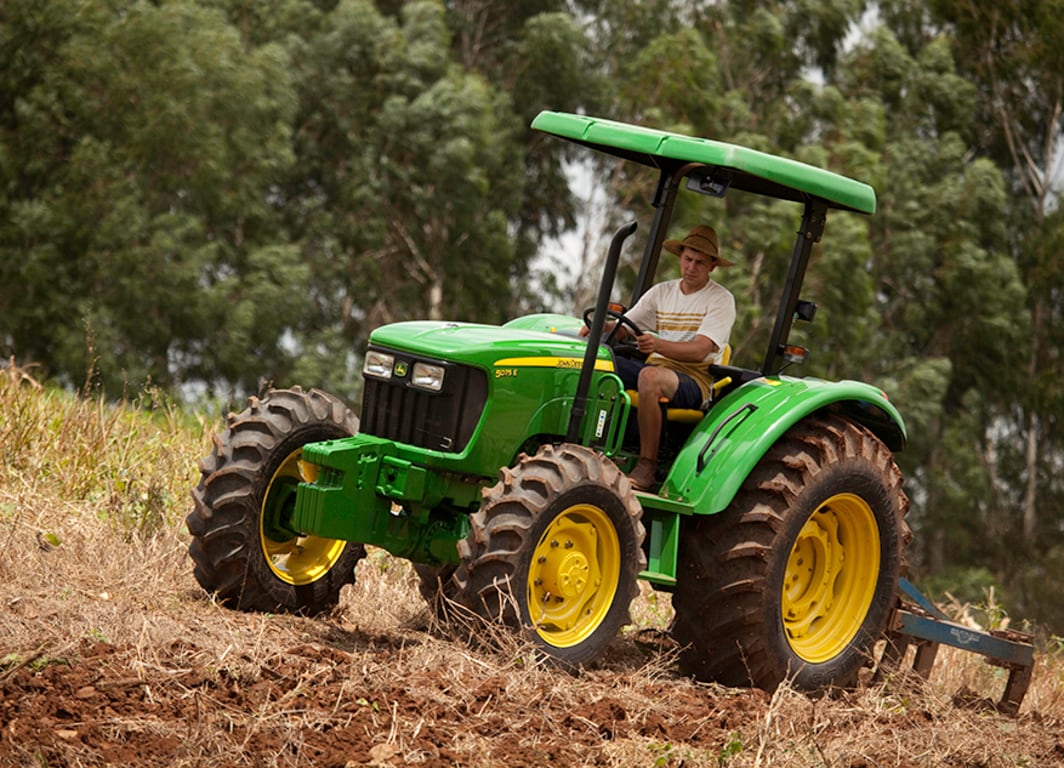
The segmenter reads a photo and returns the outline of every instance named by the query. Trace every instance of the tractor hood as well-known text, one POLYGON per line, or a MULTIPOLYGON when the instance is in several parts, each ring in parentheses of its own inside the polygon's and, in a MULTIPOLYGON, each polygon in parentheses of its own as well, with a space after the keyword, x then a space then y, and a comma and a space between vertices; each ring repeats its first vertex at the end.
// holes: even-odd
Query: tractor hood
MULTIPOLYGON (((385 347, 429 358, 473 365, 488 371, 497 367, 516 368, 529 367, 580 368, 586 348, 586 340, 567 333, 558 325, 540 324, 546 330, 534 330, 520 327, 516 322, 504 326, 438 321, 412 321, 390 324, 374 330, 370 337, 370 346, 385 347)), ((612 356, 605 346, 599 348, 597 369, 613 371, 612 356)), ((561 318, 569 320, 569 329, 580 322, 570 318, 561 318)))

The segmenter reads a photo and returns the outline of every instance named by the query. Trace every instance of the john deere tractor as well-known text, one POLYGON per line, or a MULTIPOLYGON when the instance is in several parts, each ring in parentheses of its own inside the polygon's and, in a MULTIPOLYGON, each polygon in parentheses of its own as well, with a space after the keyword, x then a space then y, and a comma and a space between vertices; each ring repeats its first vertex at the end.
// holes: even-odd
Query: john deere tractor
POLYGON ((816 305, 799 297, 803 277, 830 210, 872 215, 877 201, 872 187, 831 172, 735 145, 584 116, 544 111, 532 123, 533 129, 658 170, 652 215, 631 304, 655 281, 660 252, 678 196, 751 194, 792 201, 803 213, 772 331, 759 369, 713 364, 714 397, 706 411, 666 409, 657 492, 634 491, 626 476, 639 454, 633 400, 615 373, 615 357, 637 351, 602 334, 609 318, 630 323, 610 302, 620 253, 635 224, 620 228, 610 245, 595 305, 580 317, 539 313, 497 326, 459 322, 399 322, 373 330, 364 357, 361 418, 329 393, 297 388, 271 390, 234 416, 203 463, 188 524, 196 579, 220 601, 238 609, 316 614, 333 606, 370 545, 415 563, 425 596, 510 627, 561 667, 575 668, 593 662, 627 622, 639 578, 672 595, 681 668, 699 679, 774 689, 785 677, 804 690, 851 683, 887 626, 905 564, 907 498, 894 456, 907 440, 902 418, 882 390, 870 384, 797 377, 780 373, 805 353, 788 342, 793 322, 812 319, 816 305))

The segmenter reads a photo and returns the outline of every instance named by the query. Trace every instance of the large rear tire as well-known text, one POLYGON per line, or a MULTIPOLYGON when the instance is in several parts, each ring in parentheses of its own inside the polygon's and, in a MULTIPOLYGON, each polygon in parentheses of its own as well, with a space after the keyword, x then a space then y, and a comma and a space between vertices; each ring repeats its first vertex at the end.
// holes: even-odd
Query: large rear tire
POLYGON ((783 435, 751 473, 729 507, 718 516, 694 518, 681 539, 673 634, 681 646, 681 670, 701 680, 773 690, 786 678, 798 689, 813 690, 853 685, 860 668, 869 661, 895 602, 898 579, 907 569, 903 551, 912 537, 904 518, 910 504, 902 488, 903 478, 888 448, 868 430, 838 415, 808 418, 783 435))
POLYGON ((194 575, 201 586, 224 605, 246 611, 283 612, 315 615, 337 604, 341 587, 354 581, 354 567, 365 554, 363 545, 294 532, 288 527, 298 483, 311 478, 314 467, 301 461, 302 447, 309 443, 349 436, 357 432, 358 419, 341 401, 317 389, 306 392, 297 388, 268 391, 261 400, 252 396, 247 409, 239 415, 230 414, 227 432, 215 439, 214 451, 201 462, 201 479, 193 494, 195 507, 185 520, 192 537, 189 553, 195 564, 194 575))
POLYGON ((638 593, 637 578, 647 563, 642 548, 644 533, 640 506, 632 494, 629 481, 611 461, 581 445, 565 444, 558 447, 545 445, 533 456, 522 456, 516 467, 502 469, 500 483, 485 491, 485 504, 471 517, 471 533, 457 546, 462 560, 452 581, 455 602, 488 621, 500 620, 523 633, 547 657, 562 668, 574 669, 592 662, 630 620, 629 605, 638 593))

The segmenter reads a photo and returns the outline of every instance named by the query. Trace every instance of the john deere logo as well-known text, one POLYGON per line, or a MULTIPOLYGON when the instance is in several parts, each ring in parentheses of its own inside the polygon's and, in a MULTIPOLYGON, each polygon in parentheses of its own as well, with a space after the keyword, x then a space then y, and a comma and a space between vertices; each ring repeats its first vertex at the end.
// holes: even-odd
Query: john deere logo
POLYGON ((406 376, 408 369, 408 365, 404 362, 398 362, 396 365, 394 370, 395 374, 398 378, 402 378, 406 376))

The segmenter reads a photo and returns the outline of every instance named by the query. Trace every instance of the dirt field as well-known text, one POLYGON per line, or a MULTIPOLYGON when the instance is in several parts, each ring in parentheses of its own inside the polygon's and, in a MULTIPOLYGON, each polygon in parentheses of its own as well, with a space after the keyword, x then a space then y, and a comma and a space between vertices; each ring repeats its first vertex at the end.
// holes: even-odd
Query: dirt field
POLYGON ((1018 717, 1001 716, 985 705, 1003 690, 1003 672, 957 652, 942 651, 929 685, 897 679, 831 698, 813 699, 784 687, 774 694, 701 685, 679 676, 663 633, 671 613, 667 595, 645 591, 633 607, 634 626, 617 639, 600 667, 575 676, 540 666, 516 643, 495 651, 473 647, 431 625, 409 565, 377 551, 369 554, 332 614, 314 619, 234 612, 212 604, 193 580, 182 518, 206 438, 172 413, 146 421, 89 403, 43 402, 38 389, 0 379, 0 606, 0 768, 15 766, 727 766, 878 768, 884 766, 1064 766, 1064 662, 1058 643, 1040 650, 1034 681, 1018 717))
MULTIPOLYGON (((960 689, 996 696, 1002 683, 986 665, 946 653, 929 687, 897 683, 819 701, 783 688, 773 698, 761 692, 697 685, 677 675, 668 649, 655 647, 651 630, 619 637, 602 668, 574 676, 530 665, 520 646, 499 653, 474 649, 429 627, 407 564, 380 555, 360 565, 359 580, 332 615, 319 619, 239 614, 213 605, 197 591, 177 532, 146 541, 123 541, 105 526, 67 532, 60 548, 43 548, 29 529, 9 533, 3 554, 5 619, 0 637, 0 765, 35 766, 356 766, 360 765, 563 766, 1064 766, 1061 666, 1041 665, 1019 718, 999 716, 979 703, 952 701, 960 689)), ((638 622, 650 626, 668 612, 659 595, 647 594, 637 604, 638 622)))

